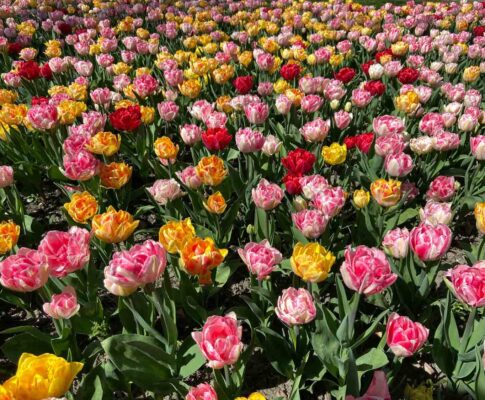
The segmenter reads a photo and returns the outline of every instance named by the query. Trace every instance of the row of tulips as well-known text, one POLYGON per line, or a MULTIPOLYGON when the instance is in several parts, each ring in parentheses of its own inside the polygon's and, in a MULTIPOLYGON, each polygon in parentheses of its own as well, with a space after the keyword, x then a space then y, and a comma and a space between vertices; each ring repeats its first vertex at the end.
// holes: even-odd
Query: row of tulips
POLYGON ((19 366, 0 387, 1 400, 93 399, 173 397, 200 400, 266 400, 258 370, 278 382, 287 381, 286 399, 294 400, 329 396, 339 399, 427 399, 452 393, 461 398, 481 399, 484 393, 485 219, 485 3, 478 1, 372 6, 346 1, 257 0, 233 1, 175 1, 29 0, 0 5, 0 156, 0 311, 6 322, 0 333, 0 348, 5 358, 19 366))

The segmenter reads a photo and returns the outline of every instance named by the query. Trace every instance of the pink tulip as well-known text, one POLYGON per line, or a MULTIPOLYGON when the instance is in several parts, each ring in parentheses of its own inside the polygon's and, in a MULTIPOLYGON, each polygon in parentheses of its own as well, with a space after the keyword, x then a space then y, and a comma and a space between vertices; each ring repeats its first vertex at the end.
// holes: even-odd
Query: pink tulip
POLYGON ((52 295, 50 302, 44 303, 43 308, 44 312, 52 318, 57 319, 69 319, 73 316, 79 312, 80 306, 77 301, 77 298, 75 290, 72 286, 66 286, 61 294, 52 295))
POLYGON ((432 136, 436 133, 441 131, 444 127, 444 120, 441 114, 437 113, 430 112, 430 113, 425 114, 422 118, 419 123, 419 130, 431 136, 432 136))
POLYGON ((371 93, 364 89, 355 89, 352 91, 352 95, 351 100, 352 104, 358 108, 363 108, 367 106, 372 100, 373 97, 371 93))
POLYGON ((385 157, 384 166, 385 169, 388 174, 393 177, 403 177, 409 174, 412 170, 414 166, 412 157, 410 155, 400 152, 402 153, 393 153, 389 154, 385 157))
POLYGON ((158 82, 155 78, 148 74, 143 74, 138 76, 133 79, 133 89, 136 94, 141 98, 145 98, 155 93, 158 89, 158 82))
POLYGON ((427 339, 429 334, 429 330, 418 322, 414 322, 408 318, 403 316, 400 316, 396 313, 392 313, 389 317, 386 328, 387 344, 394 354, 399 357, 410 357, 415 353, 423 346, 427 339))
POLYGON ((479 136, 471 137, 470 140, 470 145, 471 151, 474 157, 478 160, 485 160, 485 135, 477 135, 479 136))
POLYGON ((412 250, 421 261, 434 261, 444 256, 448 250, 450 246, 452 238, 452 233, 450 228, 443 224, 438 224, 434 226, 428 223, 422 223, 417 227, 413 228, 410 233, 410 245, 412 250))
POLYGON ((299 181, 304 195, 307 199, 311 200, 320 192, 324 189, 330 187, 329 183, 328 183, 327 179, 320 175, 317 174, 301 177, 299 181))
POLYGON ((5 287, 11 290, 19 292, 30 292, 40 288, 45 285, 49 277, 49 271, 47 261, 44 256, 38 251, 26 248, 20 248, 17 253, 8 257, 0 262, 0 283, 5 287))
POLYGON ((169 202, 174 200, 186 194, 181 190, 180 185, 175 179, 171 178, 172 179, 159 179, 154 182, 153 186, 147 188, 148 192, 150 193, 157 203, 161 205, 165 205, 169 202))
POLYGON ((445 131, 437 132, 432 138, 433 142, 433 149, 439 151, 447 151, 457 149, 460 145, 460 136, 454 133, 445 131))
POLYGON ((14 181, 14 172, 12 167, 11 166, 3 165, 4 166, 0 166, 0 189, 2 189, 12 185, 14 181))
POLYGON ((454 180, 456 179, 452 176, 439 176, 433 180, 429 186, 426 196, 429 199, 439 201, 446 201, 451 199, 459 187, 459 183, 454 180))
POLYGON ((401 229, 397 227, 396 229, 388 231, 385 235, 382 242, 383 247, 385 252, 395 258, 399 259, 403 259, 407 256, 409 249, 409 231, 405 228, 401 229))
POLYGON ((41 241, 38 249, 41 254, 43 254, 47 261, 50 275, 61 278, 73 272, 81 269, 89 262, 90 256, 90 251, 89 247, 90 241, 90 233, 85 229, 75 227, 71 227, 68 232, 58 231, 49 231, 41 241))
POLYGON ((205 117, 207 115, 213 112, 214 110, 213 105, 206 100, 199 100, 195 102, 188 108, 189 113, 195 118, 202 121, 205 117))
POLYGON ((312 295, 306 289, 302 288, 297 289, 292 287, 284 290, 278 298, 275 312, 278 318, 284 323, 289 326, 306 324, 314 320, 316 316, 316 309, 312 295))
POLYGON ((264 240, 259 243, 251 242, 247 244, 242 248, 238 249, 238 253, 245 265, 247 266, 250 273, 257 275, 258 280, 262 280, 271 274, 279 263, 282 261, 282 254, 276 249, 271 246, 267 240, 264 240))
POLYGON ((165 250, 161 244, 152 240, 148 240, 143 243, 135 245, 128 250, 124 250, 114 253, 112 259, 109 264, 104 270, 104 285, 108 291, 118 296, 127 296, 136 291, 138 287, 142 287, 147 284, 154 283, 159 277, 163 275, 167 262, 165 250))
POLYGON ((267 103, 261 102, 254 102, 244 106, 244 110, 246 117, 250 123, 255 124, 263 124, 268 117, 269 113, 269 107, 267 103))
POLYGON ((257 207, 267 211, 272 210, 280 204, 282 199, 284 195, 284 191, 276 184, 268 182, 266 179, 262 179, 258 184, 256 188, 252 189, 252 199, 256 206, 257 207))
POLYGON ((90 97, 94 104, 105 106, 108 107, 112 100, 112 97, 111 92, 109 88, 96 88, 96 89, 90 92, 90 97))
MULTIPOLYGON (((392 134, 377 137, 374 147, 376 153, 380 156, 384 157, 389 154, 401 153, 406 149, 406 144, 401 134, 392 133, 392 134)), ((431 148, 431 142, 430 145, 431 148)))
POLYGON ((316 95, 306 95, 301 101, 301 107, 303 112, 308 113, 313 113, 319 110, 323 104, 323 100, 320 96, 316 95))
POLYGON ((385 115, 374 118, 373 123, 373 130, 377 136, 388 136, 394 134, 400 134, 404 132, 405 126, 403 120, 397 117, 390 115, 385 115))
POLYGON ((394 283, 398 276, 391 271, 390 265, 384 253, 380 250, 376 248, 371 248, 361 245, 352 250, 349 246, 344 253, 345 260, 342 264, 340 269, 343 280, 347 287, 351 289, 367 296, 379 293, 394 283))
POLYGON ((182 183, 186 186, 191 189, 196 189, 202 185, 202 182, 196 172, 196 171, 195 167, 191 166, 187 166, 184 170, 177 172, 176 173, 176 174, 182 183))
POLYGON ((329 219, 334 217, 339 214, 345 203, 346 199, 346 195, 344 190, 340 187, 334 187, 328 186, 314 196, 312 200, 312 206, 321 211, 329 219))
POLYGON ((474 130, 475 128, 479 123, 477 117, 468 113, 463 113, 458 119, 458 129, 465 132, 470 132, 474 130))
POLYGON ((350 113, 343 110, 342 110, 335 112, 334 117, 335 124, 338 129, 342 130, 348 127, 350 124, 353 118, 353 114, 350 113))
POLYGON ((241 341, 242 333, 242 327, 238 325, 237 318, 235 313, 230 313, 225 316, 210 316, 204 324, 202 331, 192 332, 192 336, 194 340, 198 345, 203 355, 208 361, 207 365, 211 368, 216 369, 220 369, 227 365, 231 365, 237 362, 244 345, 241 341))
POLYGON ((317 142, 322 142, 327 137, 330 127, 330 121, 321 119, 322 118, 318 118, 314 120, 307 123, 299 130, 305 141, 312 143, 317 142))
POLYGON ((241 128, 236 132, 235 137, 236 144, 239 150, 243 153, 250 153, 260 151, 263 147, 265 143, 265 138, 261 132, 247 128, 241 128))
MULTIPOLYGON (((388 386, 385 373, 382 371, 374 371, 373 378, 369 387, 364 396, 356 398, 350 395, 346 396, 346 400, 391 400, 391 397, 388 386)), ((387 66, 390 62, 385 65, 387 66)))
POLYGON ((458 265, 448 271, 448 275, 451 280, 455 295, 460 301, 473 307, 481 307, 485 306, 485 262, 483 261, 470 267, 466 265, 458 265))
POLYGON ((52 105, 36 105, 31 107, 27 113, 27 120, 32 126, 34 128, 42 131, 49 130, 55 127, 57 123, 58 115, 57 108, 52 105))
POLYGON ((86 150, 82 150, 75 154, 66 154, 63 159, 63 172, 66 177, 73 180, 86 181, 90 179, 98 173, 99 163, 95 156, 86 150))
POLYGON ((274 154, 278 153, 282 145, 282 142, 275 137, 276 136, 270 134, 266 136, 265 141, 262 148, 262 151, 265 155, 270 156, 274 155, 274 154))
POLYGON ((281 94, 276 98, 275 105, 276 109, 279 114, 285 115, 289 113, 293 104, 291 100, 285 95, 281 94))
POLYGON ((202 130, 201 128, 194 124, 186 124, 180 127, 180 135, 185 144, 191 146, 195 144, 201 140, 202 130))
POLYGON ((425 207, 420 209, 419 212, 421 221, 429 223, 433 225, 442 224, 449 225, 453 217, 452 208, 451 210, 452 203, 442 203, 431 200, 426 203, 425 207))
POLYGON ((175 119, 177 115, 179 110, 179 106, 175 103, 172 101, 166 101, 159 103, 157 106, 158 111, 162 120, 169 122, 175 119))
POLYGON ((212 386, 208 383, 203 383, 191 388, 185 398, 185 400, 218 400, 217 394, 212 386))
POLYGON ((292 214, 292 220, 296 227, 306 238, 315 239, 317 238, 325 231, 328 221, 327 217, 319 210, 303 210, 292 214))

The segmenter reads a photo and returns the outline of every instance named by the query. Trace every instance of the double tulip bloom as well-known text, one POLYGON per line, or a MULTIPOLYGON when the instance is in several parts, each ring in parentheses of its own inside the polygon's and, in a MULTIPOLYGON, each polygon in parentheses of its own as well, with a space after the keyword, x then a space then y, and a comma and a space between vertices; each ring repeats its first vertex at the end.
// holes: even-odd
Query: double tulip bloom
POLYGON ((293 272, 302 279, 307 282, 311 282, 316 283, 324 281, 327 277, 336 259, 332 253, 316 242, 305 244, 297 243, 293 249, 293 253, 290 260, 293 272))
POLYGON ((259 280, 264 279, 270 275, 283 258, 281 253, 276 249, 271 246, 267 240, 264 240, 259 243, 251 242, 245 245, 244 248, 238 249, 238 253, 244 263, 247 267, 250 273, 256 275, 259 280))
POLYGON ((413 322, 408 317, 400 316, 396 313, 392 313, 389 317, 386 329, 386 340, 387 344, 394 354, 399 357, 409 357, 416 353, 425 343, 430 331, 418 322, 413 322))
POLYGON ((220 369, 226 366, 232 365, 236 363, 244 346, 241 340, 242 336, 242 328, 238 323, 235 313, 230 313, 225 316, 212 316, 208 318, 203 327, 202 331, 193 332, 192 336, 204 356, 208 361, 207 365, 211 368, 216 369, 220 369))
POLYGON ((345 260, 342 264, 340 270, 343 280, 348 288, 362 294, 369 296, 375 294, 380 293, 395 282, 398 277, 396 274, 392 273, 390 265, 384 253, 380 250, 376 248, 371 248, 361 245, 353 249, 349 247, 346 249, 344 254, 345 260))
POLYGON ((284 290, 282 294, 278 298, 275 310, 277 317, 284 323, 289 326, 306 324, 314 320, 316 316, 316 310, 312 295, 306 289, 302 288, 297 289, 291 287, 284 290))

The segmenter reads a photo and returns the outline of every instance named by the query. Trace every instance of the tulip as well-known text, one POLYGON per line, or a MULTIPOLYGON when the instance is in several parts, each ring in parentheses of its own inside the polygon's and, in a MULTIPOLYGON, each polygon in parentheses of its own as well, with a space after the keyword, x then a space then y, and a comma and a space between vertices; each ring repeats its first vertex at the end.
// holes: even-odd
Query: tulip
POLYGON ((157 203, 161 205, 166 205, 167 203, 183 196, 185 193, 181 190, 180 185, 176 180, 172 178, 173 179, 160 179, 154 182, 153 186, 147 188, 147 190, 157 203))
POLYGON ((349 246, 344 253, 345 260, 342 264, 340 269, 343 280, 347 287, 357 292, 368 296, 382 292, 384 290, 395 282, 398 276, 391 271, 390 265, 384 253, 380 250, 376 248, 371 248, 361 245, 352 250, 349 246))
POLYGON ((485 202, 480 202, 482 203, 476 203, 474 210, 474 214, 476 222, 476 226, 478 231, 483 234, 485 234, 485 202))
POLYGON ((4 388, 12 394, 14 399, 41 400, 49 398, 55 398, 63 396, 69 389, 75 377, 83 368, 83 364, 78 362, 69 362, 62 358, 51 354, 43 354, 39 356, 27 353, 23 353, 19 358, 16 374, 3 384, 4 388))
POLYGON ((451 280, 453 290, 457 298, 462 302, 476 308, 485 306, 485 262, 479 262, 471 267, 464 265, 458 265, 448 271, 447 275, 451 280))
POLYGON ((425 207, 420 209, 419 213, 421 221, 429 223, 433 225, 442 224, 449 225, 453 217, 453 214, 451 209, 452 203, 442 203, 431 200, 426 203, 425 207))
POLYGON ((179 261, 181 266, 191 275, 197 275, 199 279, 199 284, 211 284, 211 270, 215 268, 223 262, 228 253, 228 249, 221 249, 217 248, 214 242, 211 238, 207 238, 203 239, 198 237, 193 237, 188 239, 180 251, 180 257, 179 261))
POLYGON ((345 203, 347 195, 341 187, 333 187, 329 186, 324 188, 313 197, 312 202, 313 207, 324 213, 323 214, 328 218, 332 218, 339 214, 345 203))
POLYGON ((267 135, 265 139, 265 141, 262 148, 262 152, 267 156, 271 156, 278 153, 281 147, 282 143, 282 142, 277 139, 274 135, 267 135))
POLYGON ((262 179, 254 189, 252 189, 252 199, 256 206, 257 207, 267 211, 271 210, 275 208, 280 204, 284 194, 283 190, 276 184, 268 182, 266 179, 262 179))
POLYGON ((159 241, 168 252, 172 254, 179 252, 183 249, 185 245, 189 240, 195 236, 195 230, 191 222, 190 218, 179 221, 171 221, 162 226, 159 231, 159 241))
POLYGON ((104 285, 108 291, 118 296, 127 296, 133 293, 138 288, 150 283, 154 283, 159 277, 163 275, 167 262, 165 249, 161 244, 152 240, 148 240, 141 244, 137 244, 129 249, 114 253, 112 259, 109 264, 104 270, 104 285))
POLYGON ((411 151, 416 154, 418 155, 422 155, 430 153, 433 149, 434 145, 434 138, 427 136, 423 136, 411 139, 409 143, 411 151))
POLYGON ((225 210, 227 206, 226 202, 222 194, 219 191, 209 196, 207 200, 203 202, 204 208, 210 212, 210 213, 217 214, 222 214, 225 210))
POLYGON ((368 204, 370 201, 370 194, 367 190, 359 189, 354 191, 353 197, 353 201, 356 207, 360 209, 365 208, 368 204))
POLYGON ((243 153, 248 153, 260 151, 263 147, 265 143, 265 139, 261 132, 253 130, 249 128, 244 128, 237 131, 235 136, 237 148, 243 153))
POLYGON ((311 239, 315 239, 321 235, 325 230, 328 222, 328 218, 321 211, 317 210, 303 210, 292 214, 292 218, 293 222, 298 230, 301 231, 304 236, 311 239))
POLYGON ((397 204, 401 197, 401 182, 390 179, 386 181, 386 180, 381 178, 377 180, 372 183, 370 189, 372 196, 376 202, 380 205, 384 207, 389 207, 397 204))
POLYGON ((41 252, 26 248, 20 248, 17 253, 6 258, 0 262, 0 283, 5 287, 11 290, 19 292, 30 292, 38 289, 45 285, 49 276, 49 270, 46 258, 41 252))
POLYGON ((191 388, 185 398, 185 400, 218 400, 217 394, 212 386, 208 383, 203 383, 191 388))
POLYGON ((318 142, 322 142, 327 137, 330 127, 330 121, 327 120, 325 121, 320 118, 314 120, 307 123, 301 128, 300 127, 300 132, 306 141, 311 143, 318 142))
POLYGON ((199 347, 203 355, 208 361, 207 365, 211 368, 216 369, 220 369, 227 365, 232 365, 236 363, 242 350, 244 345, 241 341, 242 333, 242 327, 238 325, 237 318, 235 313, 230 313, 225 316, 210 316, 205 323, 201 331, 196 332, 192 332, 192 337, 199 347))
POLYGON ((417 227, 413 228, 410 233, 410 245, 411 249, 420 260, 425 261, 434 261, 444 256, 450 247, 452 238, 452 233, 450 228, 443 224, 438 224, 434 226, 428 223, 422 223, 417 227))
POLYGON ((408 175, 412 170, 414 166, 412 157, 410 155, 403 153, 391 153, 386 156, 384 163, 384 167, 386 171, 390 176, 397 177, 402 177, 408 175))
POLYGON ((64 204, 64 207, 68 213, 71 218, 76 222, 82 224, 86 224, 88 220, 92 218, 96 213, 98 209, 98 204, 94 196, 93 196, 88 192, 83 192, 81 193, 74 193, 71 198, 70 202, 64 204))
POLYGON ((276 249, 271 246, 267 240, 264 240, 259 243, 251 242, 247 244, 242 248, 238 249, 238 253, 244 263, 248 268, 249 272, 256 275, 259 281, 268 277, 273 272, 276 267, 282 260, 282 254, 276 249))
POLYGON ((433 180, 429 186, 426 196, 428 199, 438 201, 446 201, 451 199, 459 187, 459 183, 454 180, 456 179, 452 176, 439 176, 433 180))
POLYGON ((17 243, 19 238, 20 232, 20 227, 11 220, 7 221, 0 222, 0 255, 2 255, 12 250, 12 249, 17 243))
POLYGON ((74 226, 70 228, 68 232, 56 231, 49 231, 42 240, 39 245, 38 251, 46 258, 49 268, 49 273, 53 276, 60 278, 65 276, 84 267, 89 262, 90 256, 90 251, 89 246, 91 237, 89 231, 74 226))
POLYGON ((324 189, 330 187, 329 183, 328 183, 327 179, 320 175, 316 174, 302 177, 299 180, 303 194, 306 198, 312 200, 315 196, 324 189))
POLYGON ((121 210, 117 211, 110 205, 105 213, 94 215, 92 222, 92 229, 95 236, 99 239, 107 243, 118 243, 126 240, 135 230, 139 226, 139 221, 134 219, 132 215, 126 211, 121 210))
POLYGON ((0 166, 0 189, 2 189, 12 185, 14 181, 14 173, 13 168, 9 166, 3 165, 4 166, 0 166))
POLYGON ((385 115, 374 118, 373 123, 373 130, 377 136, 388 136, 394 134, 400 134, 404 132, 405 128, 404 121, 397 117, 390 115, 385 115))
POLYGON ((385 252, 395 258, 402 259, 406 258, 409 250, 409 231, 405 228, 401 229, 397 227, 396 229, 388 231, 385 235, 382 242, 383 247, 385 252))
POLYGON ((199 162, 195 168, 196 169, 196 173, 199 178, 204 185, 214 186, 218 186, 225 179, 228 174, 228 170, 226 168, 222 159, 214 155, 207 157, 203 157, 199 162))
POLYGON ((77 298, 75 290, 72 286, 66 286, 63 290, 61 294, 53 295, 49 303, 44 303, 43 308, 44 312, 51 317, 55 319, 69 319, 73 316, 79 312, 80 306, 77 301, 77 298))
POLYGON ((344 163, 346 159, 347 153, 347 147, 345 144, 341 145, 335 142, 328 146, 323 146, 322 151, 322 156, 325 162, 330 165, 336 165, 344 163))
POLYGON ((293 272, 302 279, 307 282, 311 282, 316 283, 324 281, 327 277, 336 259, 332 253, 317 243, 314 242, 306 244, 298 243, 295 246, 290 260, 293 272))
POLYGON ((396 313, 392 313, 389 317, 386 328, 386 340, 387 344, 394 354, 399 357, 410 357, 415 353, 423 346, 427 339, 430 331, 418 322, 414 322, 408 318, 403 316, 400 316, 396 313))
POLYGON ((314 320, 316 316, 316 310, 312 295, 306 289, 302 288, 297 289, 292 287, 284 290, 278 298, 275 312, 278 318, 284 323, 289 326, 306 324, 314 320))
POLYGON ((485 135, 477 135, 479 136, 471 137, 470 140, 470 145, 471 151, 474 157, 478 160, 485 160, 485 135))

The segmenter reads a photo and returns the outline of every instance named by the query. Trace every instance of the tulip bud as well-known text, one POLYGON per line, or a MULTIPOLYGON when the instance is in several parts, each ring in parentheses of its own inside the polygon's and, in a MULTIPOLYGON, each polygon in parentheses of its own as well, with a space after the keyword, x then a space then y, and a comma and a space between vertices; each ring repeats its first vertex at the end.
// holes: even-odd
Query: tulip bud
POLYGON ((353 197, 353 201, 356 207, 360 209, 365 208, 368 204, 370 201, 370 194, 367 190, 359 189, 354 191, 353 197))
POLYGON ((338 109, 340 105, 340 101, 336 99, 330 101, 330 105, 331 109, 335 111, 336 110, 338 109))
POLYGON ((344 105, 344 110, 348 112, 350 112, 350 111, 352 108, 352 103, 350 102, 346 102, 345 107, 344 105))

